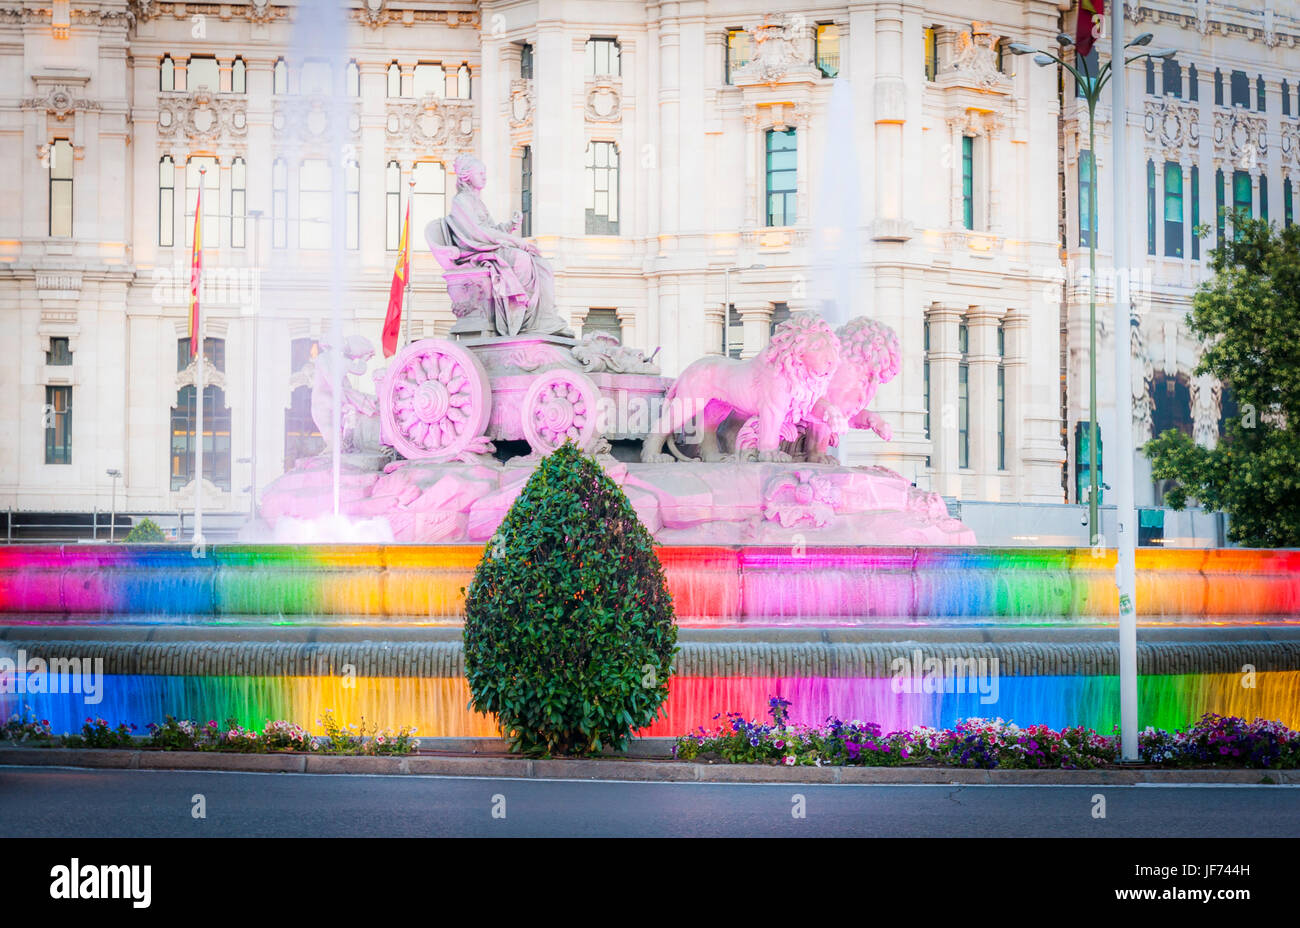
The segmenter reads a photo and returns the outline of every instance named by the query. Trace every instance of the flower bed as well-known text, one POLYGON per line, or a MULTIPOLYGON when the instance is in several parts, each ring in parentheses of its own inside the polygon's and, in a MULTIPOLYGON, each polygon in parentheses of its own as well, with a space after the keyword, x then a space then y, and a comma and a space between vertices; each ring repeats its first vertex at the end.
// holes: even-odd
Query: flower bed
MULTIPOLYGON (((701 728, 676 740, 673 756, 683 760, 823 766, 935 766, 1013 769, 1092 769, 1116 763, 1120 755, 1119 737, 1080 727, 1056 730, 1040 724, 1021 727, 1001 719, 966 719, 949 730, 921 727, 884 734, 877 724, 831 718, 818 727, 788 721, 789 702, 777 696, 769 699, 770 723, 747 720, 739 713, 727 713, 726 722, 711 730, 701 728)), ((1206 715, 1186 731, 1145 730, 1139 737, 1140 759, 1145 763, 1165 767, 1215 767, 1300 768, 1300 734, 1276 722, 1206 715)))
POLYGON ((122 723, 113 728, 103 718, 87 718, 80 734, 58 736, 53 733, 47 720, 38 719, 28 708, 23 714, 15 713, 0 728, 0 742, 9 741, 48 747, 138 749, 172 751, 210 751, 244 753, 308 753, 382 755, 408 754, 419 747, 415 728, 404 728, 394 731, 366 726, 364 718, 360 724, 340 725, 329 709, 320 721, 326 732, 323 738, 315 737, 293 722, 268 720, 261 731, 243 728, 233 719, 220 726, 214 719, 203 724, 190 720, 177 720, 169 715, 161 725, 151 723, 147 726, 148 740, 141 742, 136 739, 136 726, 122 723))

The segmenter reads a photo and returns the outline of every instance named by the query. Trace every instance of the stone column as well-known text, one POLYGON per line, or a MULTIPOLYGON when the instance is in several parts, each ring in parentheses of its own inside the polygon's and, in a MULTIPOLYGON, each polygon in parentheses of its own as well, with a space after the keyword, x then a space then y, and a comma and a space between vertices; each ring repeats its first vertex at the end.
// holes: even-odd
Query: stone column
POLYGON ((876 235, 890 235, 902 223, 902 161, 903 127, 906 117, 907 90, 902 74, 903 17, 900 3, 882 3, 878 9, 875 26, 876 67, 874 81, 875 148, 877 160, 875 169, 876 189, 875 211, 876 235))
MULTIPOLYGON (((722 342, 722 333, 725 322, 725 313, 723 307, 709 303, 704 308, 704 338, 701 355, 710 354, 720 354, 722 342)), ((694 358, 685 359, 686 363, 690 363, 694 358)))
POLYGON ((1000 495, 997 491, 997 370, 999 359, 997 341, 998 324, 1002 315, 1002 309, 990 306, 972 307, 967 315, 968 337, 970 468, 975 473, 977 497, 984 499, 996 499, 1000 495))
POLYGON ((737 311, 742 321, 744 338, 741 356, 744 359, 755 357, 767 344, 769 339, 770 324, 773 312, 772 303, 763 303, 754 305, 737 306, 737 311))
POLYGON ((959 351, 958 344, 958 327, 967 308, 964 304, 936 303, 931 306, 927 316, 930 326, 931 416, 931 462, 934 489, 944 495, 959 496, 961 482, 958 467, 958 407, 957 403, 959 351))
POLYGON ((620 307, 615 310, 621 328, 621 343, 631 347, 644 347, 639 340, 636 321, 637 315, 635 309, 628 307, 620 307))
POLYGON ((1027 347, 1030 322, 1028 312, 1012 310, 1007 312, 1003 320, 1006 412, 1006 430, 1005 434, 1007 469, 1016 475, 1009 488, 1009 494, 1012 499, 1022 499, 1029 488, 1021 483, 1025 468, 1021 463, 1021 450, 1023 443, 1023 409, 1022 392, 1031 382, 1028 377, 1027 347))

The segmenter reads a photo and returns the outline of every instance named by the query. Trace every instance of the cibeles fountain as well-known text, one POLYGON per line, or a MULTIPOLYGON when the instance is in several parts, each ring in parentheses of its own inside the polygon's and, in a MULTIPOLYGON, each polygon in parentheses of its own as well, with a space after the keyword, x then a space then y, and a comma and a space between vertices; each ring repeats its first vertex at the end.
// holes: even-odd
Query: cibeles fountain
POLYGON ((489 540, 539 460, 568 440, 595 457, 627 495, 646 527, 663 544, 775 544, 970 545, 975 535, 948 513, 944 500, 883 467, 842 466, 834 452, 849 429, 866 429, 888 442, 891 427, 869 407, 878 389, 899 371, 899 341, 891 328, 862 316, 834 329, 816 313, 799 313, 777 326, 769 345, 750 360, 708 356, 689 364, 675 381, 662 375, 654 357, 600 332, 577 339, 555 309, 553 270, 534 244, 516 235, 518 221, 495 223, 479 196, 486 179, 482 161, 466 154, 455 161, 457 191, 447 217, 429 223, 424 236, 442 270, 456 320, 447 338, 424 338, 400 348, 385 367, 373 371, 373 395, 361 383, 375 351, 360 334, 334 338, 319 356, 312 406, 327 447, 321 455, 304 459, 263 490, 259 515, 273 533, 331 512, 334 445, 339 445, 339 513, 364 525, 387 525, 393 541, 423 543, 469 543, 489 540))

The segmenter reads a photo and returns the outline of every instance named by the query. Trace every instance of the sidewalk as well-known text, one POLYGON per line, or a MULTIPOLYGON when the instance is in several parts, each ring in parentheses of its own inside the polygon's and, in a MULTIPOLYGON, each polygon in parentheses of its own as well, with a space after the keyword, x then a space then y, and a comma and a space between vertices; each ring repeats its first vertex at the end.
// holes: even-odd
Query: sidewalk
POLYGON ((1097 770, 998 770, 910 767, 814 767, 800 766, 708 764, 627 757, 587 759, 536 759, 501 756, 425 753, 400 756, 357 756, 286 754, 238 754, 126 750, 0 747, 0 766, 26 766, 156 770, 199 770, 325 774, 361 774, 662 782, 915 785, 1092 785, 1179 784, 1300 785, 1300 770, 1244 770, 1106 769, 1097 770))

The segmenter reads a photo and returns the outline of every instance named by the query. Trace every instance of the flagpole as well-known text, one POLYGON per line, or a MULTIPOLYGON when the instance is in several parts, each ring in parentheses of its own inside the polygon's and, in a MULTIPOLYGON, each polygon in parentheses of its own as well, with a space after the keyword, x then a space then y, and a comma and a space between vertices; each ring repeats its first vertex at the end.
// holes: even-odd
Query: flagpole
POLYGON ((410 264, 411 244, 410 240, 409 205, 414 194, 415 182, 413 175, 409 182, 407 221, 405 240, 406 251, 405 256, 406 275, 405 288, 406 293, 403 324, 404 328, 403 342, 404 346, 410 344, 410 322, 412 309, 411 298, 411 277, 410 264))
POLYGON ((198 296, 202 271, 201 254, 202 247, 201 240, 202 228, 200 223, 202 194, 205 181, 206 167, 200 167, 200 181, 197 194, 193 249, 199 260, 192 269, 192 293, 196 346, 195 350, 196 414, 195 422, 196 436, 195 459, 195 519, 192 543, 197 546, 204 543, 202 528, 203 432, 204 376, 203 331, 201 305, 198 296))

